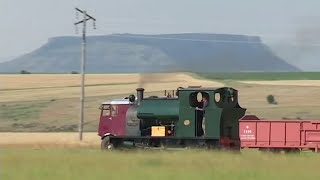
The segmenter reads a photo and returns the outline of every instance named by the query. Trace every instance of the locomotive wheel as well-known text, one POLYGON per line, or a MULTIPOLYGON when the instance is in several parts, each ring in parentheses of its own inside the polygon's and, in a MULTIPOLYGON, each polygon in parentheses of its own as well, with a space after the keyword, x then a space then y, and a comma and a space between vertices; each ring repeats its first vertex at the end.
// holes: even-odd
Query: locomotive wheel
POLYGON ((107 136, 104 138, 103 139, 101 143, 101 150, 110 150, 114 148, 113 144, 111 143, 110 142, 110 138, 111 137, 107 136))

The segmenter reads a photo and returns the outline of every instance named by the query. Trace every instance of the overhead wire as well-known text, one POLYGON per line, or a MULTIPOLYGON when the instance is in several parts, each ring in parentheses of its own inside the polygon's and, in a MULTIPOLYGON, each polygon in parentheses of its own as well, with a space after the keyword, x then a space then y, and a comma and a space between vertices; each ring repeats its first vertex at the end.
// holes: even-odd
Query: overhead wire
MULTIPOLYGON (((151 39, 168 40, 173 40, 186 41, 203 42, 208 42, 225 43, 262 43, 258 41, 244 41, 226 40, 211 40, 201 39, 187 38, 183 38, 165 37, 158 37, 150 35, 128 35, 116 34, 112 34, 108 36, 112 36, 117 37, 136 38, 142 38, 151 39)), ((169 33, 168 35, 170 35, 169 33)), ((249 37, 248 39, 250 39, 249 37)))
MULTIPOLYGON (((235 40, 228 40, 212 39, 207 40, 205 39, 189 38, 185 38, 165 37, 161 37, 153 35, 137 35, 117 34, 110 34, 106 36, 110 36, 114 37, 133 38, 150 39, 169 40, 185 41, 202 42, 221 43, 229 43, 248 44, 259 44, 268 42, 270 43, 274 42, 272 43, 284 44, 294 46, 320 46, 320 43, 298 43, 282 42, 271 40, 266 40, 257 36, 250 37, 249 35, 248 41, 242 41, 244 40, 239 41, 235 40), (259 40, 256 39, 258 38, 259 40)), ((169 35, 173 35, 174 33, 172 34, 161 34, 162 36, 169 35)))
MULTIPOLYGON (((167 33, 161 34, 157 33, 157 35, 132 34, 125 33, 121 34, 122 33, 109 34, 105 36, 107 36, 127 38, 135 38, 148 39, 169 40, 185 41, 198 42, 202 42, 221 43, 225 43, 246 44, 252 44, 273 43, 286 45, 293 46, 310 46, 315 47, 320 46, 320 42, 315 43, 301 42, 293 42, 285 41, 284 42, 282 38, 276 38, 279 40, 271 40, 263 36, 257 35, 253 35, 231 34, 224 34, 226 35, 230 35, 248 37, 247 40, 234 40, 212 39, 208 39, 190 38, 168 37, 168 36, 178 34, 176 35, 187 34, 194 34, 191 32, 187 33, 167 33), (163 37, 163 36, 167 36, 167 37, 163 37)), ((77 2, 78 3, 74 3, 78 5, 80 4, 80 0, 73 0, 77 2)), ((105 22, 101 22, 102 26, 108 24, 105 22)), ((205 34, 211 35, 211 33, 202 33, 205 34)), ((193 33, 196 34, 202 34, 200 33, 193 33)), ((219 35, 219 32, 215 34, 219 35)))

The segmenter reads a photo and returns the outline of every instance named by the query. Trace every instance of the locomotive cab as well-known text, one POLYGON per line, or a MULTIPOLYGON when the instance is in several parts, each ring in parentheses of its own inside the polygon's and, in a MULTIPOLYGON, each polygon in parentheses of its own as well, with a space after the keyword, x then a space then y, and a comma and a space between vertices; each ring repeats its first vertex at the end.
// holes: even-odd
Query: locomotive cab
POLYGON ((102 137, 102 138, 108 135, 118 136, 122 136, 125 135, 125 129, 122 127, 125 127, 126 121, 126 113, 129 107, 130 103, 128 99, 115 99, 117 100, 107 101, 102 103, 99 109, 101 110, 100 117, 99 127, 98 131, 98 135, 102 137))
POLYGON ((191 87, 187 88, 179 89, 179 119, 176 131, 176 136, 182 138, 189 138, 200 137, 206 140, 206 143, 213 144, 219 144, 224 147, 238 147, 240 146, 238 131, 238 121, 245 113, 246 109, 240 107, 238 103, 238 91, 229 87, 218 88, 191 87), (206 107, 203 107, 203 101, 204 97, 208 101, 206 107), (200 107, 201 111, 198 111, 200 107))

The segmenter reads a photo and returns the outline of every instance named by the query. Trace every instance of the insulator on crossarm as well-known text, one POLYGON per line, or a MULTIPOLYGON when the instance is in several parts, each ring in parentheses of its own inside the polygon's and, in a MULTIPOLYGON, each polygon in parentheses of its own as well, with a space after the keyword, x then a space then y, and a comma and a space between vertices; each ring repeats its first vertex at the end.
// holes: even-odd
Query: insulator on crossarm
POLYGON ((96 29, 96 24, 94 20, 93 23, 93 29, 96 29))
POLYGON ((79 18, 79 14, 77 10, 76 12, 76 18, 78 21, 79 18))
POLYGON ((78 34, 79 32, 78 27, 79 26, 75 25, 75 33, 78 34))

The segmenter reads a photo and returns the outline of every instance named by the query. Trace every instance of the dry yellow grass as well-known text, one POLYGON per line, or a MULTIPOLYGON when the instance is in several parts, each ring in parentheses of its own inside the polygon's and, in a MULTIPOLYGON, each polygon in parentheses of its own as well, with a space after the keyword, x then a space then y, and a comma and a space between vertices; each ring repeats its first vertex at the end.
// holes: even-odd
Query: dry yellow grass
MULTIPOLYGON (((224 85, 222 83, 206 80, 194 79, 190 74, 176 73, 171 73, 167 74, 148 74, 144 75, 134 74, 100 74, 102 75, 91 74, 87 75, 86 85, 96 85, 86 87, 86 96, 104 96, 134 93, 136 88, 139 86, 146 88, 146 92, 158 91, 175 89, 180 86, 185 87, 191 85, 197 85, 219 87, 224 85)), ((80 89, 79 87, 71 87, 79 84, 79 75, 1 75, 0 79, 3 83, 0 95, 0 102, 44 100, 79 97, 80 89)))
POLYGON ((307 119, 320 119, 320 111, 317 110, 320 108, 320 102, 317 97, 320 97, 320 86, 305 86, 283 85, 270 85, 248 84, 233 82, 231 86, 239 90, 239 102, 241 106, 247 108, 247 114, 254 114, 261 118, 270 119, 275 119, 290 118, 294 119, 298 118, 307 119), (278 103, 277 105, 269 104, 267 101, 267 95, 273 95, 278 103))
MULTIPOLYGON (((34 88, 55 87, 59 87, 76 86, 80 84, 80 74, 30 74, 26 75, 16 74, 10 74, 8 75, 0 75, 0 89, 17 89, 34 88)), ((126 83, 139 82, 139 74, 87 74, 86 77, 86 84, 88 85, 99 84, 126 83)))
POLYGON ((20 147, 43 148, 71 148, 78 147, 95 148, 99 148, 101 141, 99 136, 95 133, 84 133, 82 142, 79 141, 78 133, 71 132, 69 133, 62 132, 52 133, 20 133, 0 132, 0 147, 20 147))
POLYGON ((320 107, 320 102, 317 97, 320 97, 320 80, 282 80, 280 81, 240 81, 244 84, 239 84, 235 83, 235 87, 239 90, 240 96, 239 94, 240 104, 248 109, 247 114, 255 114, 261 118, 272 119, 277 119, 288 118, 295 119, 299 118, 306 119, 320 119, 320 113, 318 110, 320 107), (268 104, 266 98, 269 95, 273 95, 278 103, 277 105, 268 104))
POLYGON ((320 80, 278 80, 276 81, 240 81, 243 83, 249 84, 266 85, 276 85, 293 86, 320 86, 320 80))
MULTIPOLYGON (((35 127, 38 132, 40 128, 48 126, 58 126, 78 124, 78 100, 80 88, 76 87, 79 83, 79 75, 55 75, 0 75, 0 101, 2 105, 6 105, 8 111, 18 114, 22 111, 21 107, 30 109, 25 113, 14 117, 19 120, 15 121, 9 115, 3 116, 2 122, 1 126, 7 128, 15 128, 14 124, 40 123, 39 127, 35 127), (50 99, 60 99, 52 102, 47 107, 40 109, 31 106, 40 102, 49 102, 50 99), (22 103, 24 106, 17 106, 22 103)), ((239 97, 240 105, 248 109, 247 114, 255 114, 261 118, 270 119, 295 118, 299 117, 303 119, 320 119, 320 102, 317 97, 320 97, 320 81, 300 80, 296 81, 246 81, 239 83, 234 81, 225 83, 239 90, 239 97), (268 104, 266 98, 269 94, 273 94, 279 105, 272 105, 268 104)), ((170 73, 166 74, 113 74, 87 75, 87 79, 86 84, 91 86, 86 87, 86 94, 87 98, 85 120, 92 124, 87 124, 85 128, 91 127, 90 131, 96 131, 99 115, 98 105, 105 100, 104 97, 122 96, 134 93, 136 88, 140 86, 145 87, 147 95, 159 95, 160 91, 164 90, 175 89, 180 86, 184 87, 192 85, 198 85, 214 87, 220 87, 224 84, 217 82, 193 78, 191 74, 177 73, 170 73)), ((49 147, 90 147, 99 148, 100 140, 95 132, 93 133, 85 133, 83 142, 78 142, 78 133, 0 133, 0 147, 8 146, 13 147, 32 147, 36 148, 49 147)), ((28 131, 34 130, 30 128, 23 130, 28 131)))

